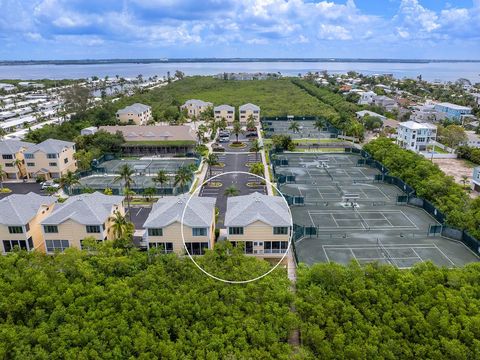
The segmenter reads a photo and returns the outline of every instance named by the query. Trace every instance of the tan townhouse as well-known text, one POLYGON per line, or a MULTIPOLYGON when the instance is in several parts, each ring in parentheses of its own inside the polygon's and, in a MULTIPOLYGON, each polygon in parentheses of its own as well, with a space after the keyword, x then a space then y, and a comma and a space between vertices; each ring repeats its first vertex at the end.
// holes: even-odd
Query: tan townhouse
POLYGON ((277 258, 282 257, 287 250, 292 226, 293 226, 288 206, 282 197, 264 195, 256 192, 249 195, 232 197, 228 197, 224 224, 227 229, 227 238, 235 246, 243 243, 245 253, 248 254, 258 255, 264 258, 277 258))
POLYGON ((116 117, 119 122, 126 123, 132 123, 138 125, 146 125, 149 120, 153 119, 151 110, 150 106, 138 103, 135 103, 131 105, 117 111, 116 113, 116 117))
POLYGON ((43 237, 40 222, 51 213, 55 205, 56 198, 48 196, 42 196, 31 192, 27 194, 14 194, 0 200, 0 236, 3 255, 10 252, 16 247, 30 251, 35 249, 43 251, 43 237))
POLYGON ((24 153, 27 173, 29 178, 41 178, 46 180, 54 178, 59 178, 69 171, 73 172, 77 170, 76 162, 74 158, 75 150, 75 144, 76 143, 53 139, 48 139, 41 143, 29 147, 24 153))
POLYGON ((227 105, 220 105, 215 107, 214 108, 214 117, 217 121, 222 119, 222 118, 226 119, 228 125, 232 125, 235 120, 235 109, 233 106, 227 105))
POLYGON ((242 105, 239 108, 239 118, 240 122, 242 125, 246 125, 246 123, 250 116, 252 116, 256 124, 259 124, 260 120, 260 107, 256 105, 249 103, 242 105))
POLYGON ((34 144, 14 139, 6 139, 1 141, 0 142, 0 165, 5 173, 5 178, 9 180, 16 180, 23 179, 27 174, 24 158, 24 151, 29 147, 34 145, 34 144))
POLYGON ((190 99, 192 100, 187 100, 184 105, 181 106, 181 110, 186 110, 187 114, 189 118, 196 118, 200 117, 201 113, 208 109, 209 107, 213 107, 213 103, 195 99, 190 99))
POLYGON ((119 196, 105 195, 98 192, 90 194, 83 194, 70 197, 63 203, 56 206, 51 214, 41 221, 42 229, 46 252, 50 254, 56 251, 62 252, 67 248, 74 248, 81 249, 84 238, 93 238, 100 242, 114 239, 115 235, 113 229, 113 219, 116 212, 125 215, 124 202, 124 196, 119 196))
POLYGON ((201 197, 192 197, 188 203, 186 208, 189 197, 188 193, 175 197, 166 197, 158 200, 154 206, 143 226, 146 230, 144 236, 144 240, 147 244, 148 248, 156 247, 162 249, 163 252, 170 253, 184 254, 186 245, 189 254, 194 255, 203 255, 206 249, 212 249, 214 244, 215 222, 215 198, 201 197), (183 220, 183 230, 185 242, 184 246, 182 239, 181 230, 182 224, 181 222, 184 209, 185 213, 183 220))

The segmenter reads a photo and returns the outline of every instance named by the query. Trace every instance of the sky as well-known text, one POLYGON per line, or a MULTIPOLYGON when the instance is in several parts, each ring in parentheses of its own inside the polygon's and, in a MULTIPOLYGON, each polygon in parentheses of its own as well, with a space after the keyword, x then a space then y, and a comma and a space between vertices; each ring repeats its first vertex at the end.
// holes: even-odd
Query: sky
POLYGON ((324 1, 304 0, 47 0, 0 0, 0 60, 94 59, 127 58, 280 57, 435 59, 480 59, 480 0, 328 0, 324 1))

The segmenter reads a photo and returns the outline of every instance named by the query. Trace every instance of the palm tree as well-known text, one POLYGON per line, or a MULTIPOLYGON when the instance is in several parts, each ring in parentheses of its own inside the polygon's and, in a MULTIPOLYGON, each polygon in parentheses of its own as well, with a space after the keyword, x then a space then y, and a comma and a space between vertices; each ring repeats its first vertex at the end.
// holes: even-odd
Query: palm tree
POLYGON ((24 174, 23 176, 23 170, 21 166, 23 164, 22 160, 21 160, 17 158, 12 162, 13 167, 14 166, 16 166, 19 172, 21 177, 23 178, 24 174))
POLYGON ((168 175, 167 177, 167 173, 165 170, 159 169, 156 175, 153 179, 152 179, 154 183, 160 185, 160 188, 163 188, 163 184, 167 183, 169 179, 168 175))
POLYGON ((300 127, 298 122, 296 121, 292 121, 288 129, 294 132, 295 133, 296 133, 300 131, 300 127))
POLYGON ((3 189, 3 180, 6 175, 6 173, 3 169, 2 165, 0 165, 0 188, 3 189))
POLYGON ((254 140, 251 146, 250 151, 255 152, 256 157, 255 158, 255 159, 258 163, 258 154, 263 148, 263 147, 258 140, 257 138, 256 140, 254 140))
POLYGON ((119 173, 118 171, 118 175, 114 180, 114 182, 123 181, 126 189, 127 194, 126 194, 128 210, 130 220, 131 220, 130 203, 130 196, 129 192, 130 192, 131 185, 135 183, 132 177, 134 175, 134 171, 128 164, 124 164, 120 169, 119 173))
POLYGON ((209 130, 208 129, 204 124, 200 124, 197 130, 197 136, 198 142, 200 145, 203 141, 205 133, 209 130))
POLYGON ((249 115, 246 122, 246 126, 248 130, 253 129, 255 129, 256 126, 254 117, 251 115, 249 115))
POLYGON ((463 182, 463 186, 464 190, 466 188, 466 184, 470 181, 468 181, 468 176, 464 175, 462 175, 461 180, 462 184, 463 182))
POLYGON ((79 181, 75 174, 69 170, 69 171, 65 174, 59 179, 59 183, 60 187, 67 187, 70 196, 72 193, 72 186, 80 183, 79 182, 79 181))
POLYGON ((233 122, 233 128, 232 132, 236 137, 236 141, 238 144, 238 140, 239 134, 243 133, 243 131, 240 122, 237 120, 233 122))
POLYGON ((189 183, 191 182, 193 178, 193 174, 191 170, 189 168, 185 167, 180 167, 177 171, 176 176, 175 174, 174 186, 179 186, 181 190, 182 189, 189 183))
MULTIPOLYGON (((263 178, 264 176, 264 165, 261 163, 254 163, 250 165, 249 171, 253 174, 259 176, 263 178)), ((260 183, 260 179, 256 182, 260 183)))
POLYGON ((154 197, 156 194, 156 189, 151 187, 144 189, 143 195, 147 200, 148 202, 153 201, 154 197))
POLYGON ((228 125, 227 121, 223 116, 218 122, 218 124, 217 125, 220 130, 224 130, 226 129, 228 125))
POLYGON ((319 132, 323 129, 325 125, 325 121, 322 119, 317 119, 314 124, 314 128, 318 130, 319 132))
POLYGON ((240 192, 233 184, 225 189, 224 195, 228 197, 231 197, 238 196, 240 192))
POLYGON ((3 138, 7 133, 5 129, 4 128, 0 128, 0 140, 3 139, 3 138))
POLYGON ((204 162, 208 165, 209 169, 210 179, 212 176, 212 167, 218 165, 219 165, 218 157, 216 154, 210 153, 206 156, 208 157, 205 157, 204 162))
POLYGON ((112 223, 112 226, 113 232, 116 238, 117 239, 132 236, 134 231, 134 227, 132 226, 133 224, 126 219, 125 215, 122 215, 119 211, 115 211, 113 217, 109 219, 112 223))

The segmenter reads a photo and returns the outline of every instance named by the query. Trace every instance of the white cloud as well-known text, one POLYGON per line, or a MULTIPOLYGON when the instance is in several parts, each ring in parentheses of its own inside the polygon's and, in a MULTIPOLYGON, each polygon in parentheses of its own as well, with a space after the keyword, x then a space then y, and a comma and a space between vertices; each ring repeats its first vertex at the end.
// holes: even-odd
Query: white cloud
POLYGON ((349 31, 345 28, 341 26, 331 25, 325 24, 321 24, 319 29, 318 36, 320 39, 333 40, 350 40, 353 38, 352 37, 349 31))

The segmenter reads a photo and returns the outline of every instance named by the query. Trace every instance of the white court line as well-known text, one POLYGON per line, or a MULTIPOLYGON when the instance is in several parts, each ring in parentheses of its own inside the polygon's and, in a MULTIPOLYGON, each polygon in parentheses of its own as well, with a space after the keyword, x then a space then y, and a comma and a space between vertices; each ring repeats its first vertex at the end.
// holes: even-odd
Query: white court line
POLYGON ((339 227, 340 229, 340 227, 337 222, 334 216, 332 215, 334 214, 330 214, 331 217, 334 221, 338 229, 339 227))
POLYGON ((307 212, 309 216, 313 226, 315 227, 315 222, 314 222, 312 217, 310 213, 311 212, 307 212))
POLYGON ((437 248, 439 247, 435 244, 433 244, 436 249, 450 262, 453 266, 457 266, 456 265, 440 248, 437 248))
POLYGON ((138 216, 143 209, 144 208, 140 208, 137 213, 136 216, 138 216))
POLYGON ((405 218, 407 218, 408 221, 417 229, 418 229, 417 225, 413 222, 412 221, 403 211, 404 210, 399 210, 405 218))
MULTIPOLYGON (((435 245, 436 244, 433 243, 429 244, 420 244, 422 245, 416 244, 383 244, 384 247, 388 247, 394 250, 397 249, 402 249, 414 247, 420 249, 420 248, 425 249, 435 249, 435 245)), ((322 246, 328 247, 349 248, 351 247, 355 249, 378 248, 378 245, 370 244, 327 244, 322 246)))
POLYGON ((415 249, 416 248, 411 247, 413 248, 411 248, 415 255, 419 258, 421 262, 424 262, 423 258, 419 255, 415 249))
POLYGON ((316 189, 322 200, 324 199, 323 195, 322 194, 319 190, 320 189, 316 189))
POLYGON ((325 256, 328 262, 329 264, 330 262, 330 260, 324 247, 325 246, 322 246, 325 256))
MULTIPOLYGON (((371 257, 363 258, 357 257, 357 260, 363 260, 367 261, 374 260, 388 260, 388 258, 382 257, 371 257)), ((393 257, 390 259, 395 260, 418 260, 418 258, 416 257, 403 257, 393 258, 393 257)))

